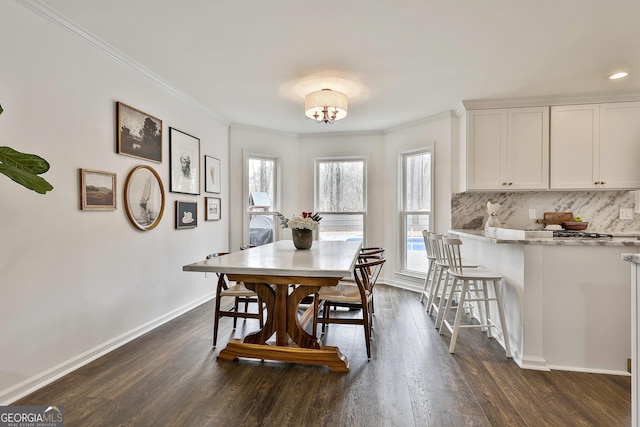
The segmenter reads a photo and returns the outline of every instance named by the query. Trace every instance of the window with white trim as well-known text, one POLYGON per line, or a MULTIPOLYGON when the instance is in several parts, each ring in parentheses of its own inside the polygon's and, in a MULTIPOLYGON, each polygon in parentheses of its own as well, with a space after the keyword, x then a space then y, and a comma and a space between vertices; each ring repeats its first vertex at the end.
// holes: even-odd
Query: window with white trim
POLYGON ((278 159, 270 157, 253 155, 248 155, 247 160, 247 212, 248 218, 249 244, 257 246, 274 242, 276 238, 276 228, 278 223, 276 220, 276 214, 278 202, 277 195, 278 159))
POLYGON ((433 170, 432 153, 430 149, 419 150, 402 154, 401 165, 402 182, 401 223, 401 254, 403 270, 410 273, 425 273, 427 268, 426 253, 422 235, 423 230, 432 230, 433 170))
POLYGON ((320 223, 318 239, 323 240, 350 240, 363 241, 365 233, 366 199, 366 163, 364 158, 333 158, 329 159, 316 159, 315 172, 315 210, 323 217, 320 223))

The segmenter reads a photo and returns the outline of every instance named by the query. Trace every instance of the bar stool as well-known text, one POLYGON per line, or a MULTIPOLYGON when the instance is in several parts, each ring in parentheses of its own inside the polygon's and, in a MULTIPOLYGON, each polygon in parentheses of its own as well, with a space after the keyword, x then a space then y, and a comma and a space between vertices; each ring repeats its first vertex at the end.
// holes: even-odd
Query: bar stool
POLYGON ((448 265, 445 258, 442 246, 442 240, 444 236, 442 234, 432 233, 429 236, 430 248, 434 256, 433 273, 433 277, 428 298, 428 314, 432 315, 435 310, 437 318, 438 306, 435 301, 437 295, 441 285, 442 280, 446 277, 444 274, 448 268, 448 265))
POLYGON ((461 240, 454 238, 442 238, 443 247, 448 263, 447 275, 451 278, 452 282, 446 306, 443 312, 439 327, 439 333, 442 334, 443 330, 442 326, 446 327, 452 334, 449 350, 450 354, 454 352, 457 337, 460 328, 479 328, 486 329, 488 338, 492 338, 492 328, 499 328, 489 317, 489 301, 496 301, 505 345, 506 354, 507 358, 512 358, 508 333, 504 313, 502 296, 498 284, 504 277, 490 270, 481 267, 473 268, 463 268, 460 252, 461 240), (478 304, 481 319, 480 324, 461 325, 461 319, 465 304, 473 302, 483 303, 484 307, 478 304), (459 292, 459 296, 454 325, 450 324, 446 318, 452 307, 455 292, 459 292), (493 288, 494 297, 489 294, 489 283, 493 288), (469 284, 473 281, 475 286, 469 284))
MULTIPOLYGON (((443 239, 450 237, 440 234, 431 233, 429 237, 431 250, 435 257, 433 278, 432 279, 432 285, 430 289, 428 304, 429 304, 428 313, 430 316, 435 312, 436 317, 435 322, 435 327, 440 328, 440 322, 438 321, 446 300, 448 287, 450 283, 450 279, 447 273, 449 268, 449 264, 444 252, 443 239)), ((478 268, 477 264, 462 259, 462 268, 478 268)))
POLYGON ((424 244, 425 244, 426 255, 428 262, 427 274, 426 275, 424 285, 421 293, 420 300, 421 304, 423 301, 425 296, 427 296, 427 303, 432 302, 430 292, 433 287, 432 273, 434 269, 435 260, 436 258, 431 247, 431 242, 429 238, 431 233, 427 230, 423 230, 422 232, 424 244), (427 294, 427 288, 429 288, 429 294, 427 294))

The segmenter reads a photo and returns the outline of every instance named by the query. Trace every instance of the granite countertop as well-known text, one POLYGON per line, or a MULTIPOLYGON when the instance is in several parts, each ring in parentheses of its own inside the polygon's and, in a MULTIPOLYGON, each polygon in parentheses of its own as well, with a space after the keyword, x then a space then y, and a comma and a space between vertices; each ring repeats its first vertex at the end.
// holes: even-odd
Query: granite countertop
POLYGON ((611 238, 570 238, 548 237, 533 237, 513 238, 496 236, 493 232, 488 234, 483 230, 469 229, 454 229, 447 232, 468 238, 485 241, 498 244, 523 244, 546 245, 585 246, 627 246, 640 247, 640 233, 635 232, 623 233, 610 233, 615 237, 611 238))

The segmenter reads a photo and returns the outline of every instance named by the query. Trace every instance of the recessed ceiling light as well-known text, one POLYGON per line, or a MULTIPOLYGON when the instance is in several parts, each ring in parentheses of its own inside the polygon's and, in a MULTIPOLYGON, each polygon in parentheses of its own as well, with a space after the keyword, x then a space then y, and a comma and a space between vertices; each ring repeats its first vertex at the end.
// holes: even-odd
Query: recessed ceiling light
POLYGON ((626 72, 619 72, 614 74, 613 74, 609 76, 609 79, 614 80, 623 78, 627 76, 629 74, 626 72))

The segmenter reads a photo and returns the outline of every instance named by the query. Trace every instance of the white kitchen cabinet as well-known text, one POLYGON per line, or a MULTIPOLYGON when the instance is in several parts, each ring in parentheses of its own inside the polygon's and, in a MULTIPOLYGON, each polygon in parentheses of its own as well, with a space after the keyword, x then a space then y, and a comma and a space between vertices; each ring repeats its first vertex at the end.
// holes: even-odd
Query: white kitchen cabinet
POLYGON ((472 110, 467 113, 467 190, 534 190, 547 189, 549 185, 549 107, 533 107, 531 108, 519 108, 480 110, 472 110))
POLYGON ((640 188, 640 102, 615 103, 600 104, 600 139, 599 160, 600 180, 604 188, 635 189, 640 188))
POLYGON ((636 165, 640 159, 640 102, 625 102, 621 103, 593 104, 551 107, 551 150, 550 189, 640 189, 640 168, 636 165))

